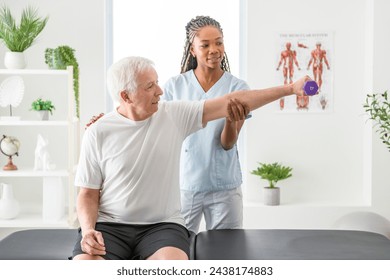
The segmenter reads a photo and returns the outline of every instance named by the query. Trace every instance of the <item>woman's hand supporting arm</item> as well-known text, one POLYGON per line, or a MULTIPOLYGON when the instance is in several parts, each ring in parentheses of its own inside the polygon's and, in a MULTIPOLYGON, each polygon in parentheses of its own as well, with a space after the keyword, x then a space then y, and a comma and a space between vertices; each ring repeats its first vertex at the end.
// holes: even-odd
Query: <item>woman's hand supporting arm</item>
POLYGON ((228 110, 229 116, 225 120, 225 124, 223 130, 221 134, 221 139, 220 139, 222 147, 226 150, 232 149, 236 143, 238 139, 239 134, 242 127, 246 118, 250 111, 248 106, 239 102, 235 99, 231 99, 228 105, 228 110))

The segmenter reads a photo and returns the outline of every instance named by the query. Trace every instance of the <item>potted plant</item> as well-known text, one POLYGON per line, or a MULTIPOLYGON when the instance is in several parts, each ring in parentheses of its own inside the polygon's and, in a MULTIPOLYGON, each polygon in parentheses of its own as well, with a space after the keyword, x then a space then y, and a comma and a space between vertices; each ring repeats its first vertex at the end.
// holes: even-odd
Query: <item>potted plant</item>
POLYGON ((34 100, 31 105, 31 110, 37 111, 41 116, 41 119, 44 120, 48 120, 49 116, 49 111, 51 115, 52 113, 53 115, 53 110, 55 110, 55 107, 50 100, 44 100, 40 98, 34 100))
POLYGON ((48 20, 48 16, 43 18, 38 16, 38 9, 29 6, 23 10, 21 15, 20 24, 17 26, 15 19, 10 10, 7 6, 3 5, 0 9, 0 40, 2 41, 9 51, 5 55, 5 67, 13 69, 18 69, 25 68, 26 64, 24 57, 24 51, 30 47, 44 28, 48 20))
POLYGON ((389 97, 387 91, 383 93, 379 93, 369 94, 366 96, 366 100, 363 106, 365 110, 369 115, 369 119, 374 120, 374 126, 378 129, 375 131, 379 134, 382 141, 387 147, 390 152, 390 102, 389 97))
POLYGON ((269 205, 280 205, 280 191, 279 187, 276 187, 277 182, 288 178, 292 176, 292 168, 283 165, 277 162, 274 163, 258 163, 259 167, 256 169, 251 171, 251 174, 259 176, 263 179, 268 181, 269 184, 270 185, 264 188, 264 204, 269 205))
POLYGON ((73 66, 73 86, 75 98, 76 110, 76 115, 79 119, 80 115, 79 104, 79 65, 77 60, 74 54, 75 50, 67 45, 63 45, 56 48, 47 48, 45 51, 45 62, 49 67, 51 69, 65 69, 69 66, 73 66))

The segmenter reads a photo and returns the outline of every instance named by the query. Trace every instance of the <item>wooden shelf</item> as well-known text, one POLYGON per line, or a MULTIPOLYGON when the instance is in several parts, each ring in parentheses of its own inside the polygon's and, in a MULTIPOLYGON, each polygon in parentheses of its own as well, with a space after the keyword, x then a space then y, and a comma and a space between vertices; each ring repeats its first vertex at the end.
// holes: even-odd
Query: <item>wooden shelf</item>
MULTIPOLYGON (((0 69, 0 74, 2 78, 7 75, 32 76, 31 80, 42 83, 42 75, 44 80, 58 80, 52 78, 57 75, 61 81, 64 78, 67 94, 62 96, 61 100, 66 108, 65 115, 60 118, 43 121, 32 118, 21 119, 4 117, 0 119, 0 128, 12 128, 18 132, 24 133, 23 137, 33 137, 45 130, 56 141, 67 142, 59 147, 66 157, 66 162, 59 166, 63 168, 48 171, 34 170, 31 162, 26 160, 18 165, 18 170, 10 171, 4 171, 0 166, 0 178, 8 183, 23 188, 23 182, 35 178, 42 179, 42 188, 27 188, 25 193, 19 189, 19 199, 21 211, 18 216, 11 220, 0 219, 0 227, 17 228, 65 228, 74 227, 77 216, 75 212, 76 191, 74 185, 74 180, 80 144, 80 136, 79 119, 75 116, 73 66, 68 66, 66 70, 46 69, 0 69), (57 133, 57 128, 61 130, 61 134, 57 133), (20 178, 27 178, 27 180, 17 180, 20 178)), ((64 87, 63 83, 54 83, 49 94, 56 94, 56 90, 64 87)), ((25 145, 30 155, 34 155, 34 146, 25 145)), ((29 85, 29 93, 38 85, 33 82, 29 85)))
POLYGON ((69 175, 69 171, 64 169, 46 171, 29 169, 18 169, 20 170, 7 171, 1 170, 0 173, 0 177, 66 177, 69 175))
POLYGON ((24 120, 16 121, 1 121, 0 119, 0 126, 13 126, 11 127, 18 126, 67 126, 69 122, 65 121, 22 121, 24 120))
POLYGON ((0 69, 0 74, 19 75, 64 75, 64 76, 68 75, 68 70, 47 69, 0 69))
POLYGON ((0 219, 0 227, 15 228, 35 228, 33 227, 40 228, 50 228, 55 227, 64 228, 68 228, 69 226, 68 222, 65 216, 61 219, 57 221, 49 220, 43 220, 41 213, 25 213, 21 212, 15 219, 10 219, 8 220, 4 219, 0 219))
MULTIPOLYGON (((0 126, 13 126, 11 127, 18 126, 67 126, 69 125, 69 121, 53 121, 55 120, 42 121, 36 120, 38 121, 32 120, 27 120, 9 121, 5 121, 0 119, 0 126)), ((73 118, 71 122, 73 123, 77 123, 79 121, 77 118, 73 118)))

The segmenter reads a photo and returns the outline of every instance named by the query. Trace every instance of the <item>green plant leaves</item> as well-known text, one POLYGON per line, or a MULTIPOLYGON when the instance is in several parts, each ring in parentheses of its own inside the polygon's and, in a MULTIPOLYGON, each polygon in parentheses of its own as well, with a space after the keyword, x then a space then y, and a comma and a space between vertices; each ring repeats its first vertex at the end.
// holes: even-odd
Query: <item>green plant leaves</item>
POLYGON ((75 50, 67 45, 63 45, 56 48, 47 48, 45 51, 45 63, 52 69, 65 69, 69 66, 73 66, 73 85, 74 93, 76 108, 76 114, 78 118, 80 117, 79 100, 79 65, 76 58, 74 54, 75 50))
POLYGON ((40 98, 39 98, 32 102, 31 106, 31 110, 39 111, 46 110, 50 112, 52 115, 52 111, 55 110, 55 106, 51 103, 53 102, 49 100, 43 100, 40 98))
POLYGON ((259 176, 263 179, 267 180, 269 183, 271 188, 275 187, 277 182, 288 178, 292 176, 292 172, 291 174, 292 168, 290 167, 284 166, 279 163, 275 162, 270 164, 264 163, 260 163, 260 162, 257 164, 261 165, 256 169, 251 171, 251 174, 259 176))
POLYGON ((0 38, 9 50, 13 52, 22 52, 29 48, 33 44, 35 40, 44 28, 49 18, 47 17, 42 18, 38 16, 38 9, 29 6, 22 11, 19 27, 16 23, 15 19, 10 10, 7 6, 3 5, 3 6, 0 10, 0 38))
POLYGON ((363 106, 370 119, 374 121, 374 126, 379 134, 382 141, 387 147, 390 152, 390 102, 387 90, 383 93, 368 94, 364 103, 363 106))

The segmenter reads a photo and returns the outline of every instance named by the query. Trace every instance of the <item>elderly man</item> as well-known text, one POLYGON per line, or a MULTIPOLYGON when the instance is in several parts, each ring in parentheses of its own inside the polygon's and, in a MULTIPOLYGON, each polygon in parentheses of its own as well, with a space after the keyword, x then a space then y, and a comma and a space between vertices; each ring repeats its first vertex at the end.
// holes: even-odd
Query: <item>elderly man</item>
POLYGON ((159 102, 162 91, 158 84, 158 75, 151 61, 141 57, 127 57, 112 65, 108 72, 108 86, 113 99, 119 102, 119 106, 112 112, 105 115, 85 131, 75 182, 80 189, 77 201, 77 211, 80 224, 80 233, 73 252, 73 259, 189 259, 189 233, 185 227, 180 211, 179 165, 182 141, 190 134, 202 128, 210 121, 220 118, 228 117, 234 120, 244 119, 248 112, 285 96, 294 94, 303 95, 303 83, 310 78, 305 77, 290 85, 261 90, 234 92, 218 98, 199 101, 181 101, 159 102))

